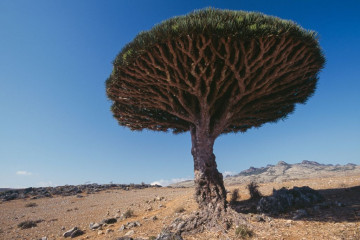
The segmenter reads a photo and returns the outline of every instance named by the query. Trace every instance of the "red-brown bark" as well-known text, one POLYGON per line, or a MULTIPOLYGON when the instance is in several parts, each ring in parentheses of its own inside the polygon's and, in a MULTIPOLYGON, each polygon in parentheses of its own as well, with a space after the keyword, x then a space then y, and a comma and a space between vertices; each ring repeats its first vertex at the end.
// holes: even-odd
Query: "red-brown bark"
POLYGON ((205 209, 210 210, 215 213, 219 213, 225 211, 227 206, 226 197, 226 191, 224 186, 223 177, 221 173, 217 169, 217 165, 215 160, 215 156, 213 152, 213 147, 215 138, 211 137, 206 129, 198 126, 191 129, 192 147, 192 154, 194 159, 195 187, 195 199, 199 205, 200 209, 205 209))

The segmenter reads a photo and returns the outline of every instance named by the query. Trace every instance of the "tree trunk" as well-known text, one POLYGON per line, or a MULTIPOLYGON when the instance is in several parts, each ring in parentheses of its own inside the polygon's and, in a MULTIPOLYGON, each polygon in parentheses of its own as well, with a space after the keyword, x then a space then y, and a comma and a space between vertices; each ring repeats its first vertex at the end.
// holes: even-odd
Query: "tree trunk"
POLYGON ((216 138, 211 136, 210 135, 206 128, 202 128, 198 126, 191 128, 192 148, 191 152, 193 156, 194 160, 195 186, 195 198, 199 206, 200 210, 209 210, 215 214, 220 214, 225 211, 227 206, 226 197, 226 191, 224 185, 222 174, 218 172, 214 154, 213 153, 213 146, 216 138))

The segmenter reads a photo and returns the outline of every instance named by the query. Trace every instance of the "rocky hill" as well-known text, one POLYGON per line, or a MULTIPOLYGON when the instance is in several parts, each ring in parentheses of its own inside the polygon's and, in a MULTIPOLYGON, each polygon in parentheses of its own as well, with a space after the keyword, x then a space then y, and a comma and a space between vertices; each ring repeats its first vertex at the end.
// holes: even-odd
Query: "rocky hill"
POLYGON ((69 185, 53 187, 41 187, 37 188, 29 187, 31 188, 20 189, 0 188, 0 201, 8 201, 18 199, 24 199, 28 198, 33 199, 46 198, 44 197, 50 198, 56 196, 69 196, 78 195, 80 198, 82 193, 91 194, 106 190, 119 190, 142 189, 152 187, 161 187, 157 185, 141 184, 97 184, 93 184, 73 185, 69 185))
POLYGON ((0 188, 0 192, 3 192, 11 190, 10 188, 0 188))
MULTIPOLYGON (((305 160, 300 163, 293 164, 289 164, 283 161, 278 162, 276 165, 267 165, 266 167, 262 167, 258 168, 252 167, 237 174, 232 176, 224 176, 225 185, 231 185, 247 183, 253 181, 258 183, 277 182, 289 181, 294 180, 316 178, 338 176, 343 176, 356 175, 360 174, 360 165, 353 164, 351 163, 344 165, 321 164, 317 162, 305 160)), ((193 187, 193 180, 186 181, 177 183, 170 185, 173 187, 193 187)))

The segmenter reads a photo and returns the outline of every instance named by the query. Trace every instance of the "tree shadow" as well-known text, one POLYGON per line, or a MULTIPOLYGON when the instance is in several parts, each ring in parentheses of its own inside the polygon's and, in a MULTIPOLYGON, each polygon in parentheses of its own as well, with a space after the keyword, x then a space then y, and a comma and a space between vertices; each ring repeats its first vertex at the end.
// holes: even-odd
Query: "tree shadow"
MULTIPOLYGON (((306 215, 296 219, 295 215, 298 209, 292 209, 287 212, 276 215, 266 214, 265 215, 275 218, 289 219, 294 220, 303 220, 325 222, 351 222, 360 221, 360 186, 353 187, 347 188, 325 189, 317 190, 320 194, 324 196, 325 200, 324 202, 319 204, 315 204, 311 207, 303 208, 307 213, 306 215)), ((256 208, 257 204, 259 200, 250 200, 237 201, 229 207, 233 208, 236 211, 240 213, 247 214, 251 213, 255 214, 259 214, 256 208)))

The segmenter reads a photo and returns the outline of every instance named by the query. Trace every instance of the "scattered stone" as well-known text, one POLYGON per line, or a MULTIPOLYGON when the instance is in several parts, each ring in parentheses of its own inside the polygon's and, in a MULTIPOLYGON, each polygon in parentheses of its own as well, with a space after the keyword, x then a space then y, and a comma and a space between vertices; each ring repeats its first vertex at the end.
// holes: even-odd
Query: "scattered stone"
POLYGON ((67 238, 68 237, 69 237, 77 230, 79 229, 76 227, 73 228, 67 231, 63 234, 63 237, 67 238))
POLYGON ((156 215, 155 215, 150 219, 154 221, 159 219, 158 218, 156 215))
POLYGON ((112 232, 114 232, 114 230, 112 229, 106 229, 106 234, 108 234, 112 232))
POLYGON ((48 240, 47 237, 42 237, 41 240, 48 240))
POLYGON ((127 224, 126 227, 128 229, 135 227, 137 225, 133 222, 131 222, 127 224))
POLYGON ((84 234, 84 231, 83 231, 79 229, 75 230, 70 236, 71 238, 75 238, 76 237, 84 234))
POLYGON ((124 236, 130 236, 134 234, 136 232, 133 230, 131 230, 127 232, 124 236))
POLYGON ((132 229, 130 228, 141 226, 140 222, 136 221, 137 222, 130 222, 126 224, 125 228, 128 229, 132 229))
POLYGON ((134 240, 134 239, 128 236, 123 236, 125 237, 116 238, 116 240, 134 240))
POLYGON ((255 215, 253 216, 252 216, 251 220, 255 222, 265 222, 265 219, 260 215, 255 215))
POLYGON ((102 225, 103 224, 95 223, 90 223, 89 226, 90 229, 93 230, 100 228, 102 225))
POLYGON ((118 231, 123 231, 125 229, 125 225, 121 225, 118 231))
POLYGON ((183 222, 180 222, 177 227, 177 230, 180 231, 181 231, 181 230, 185 225, 187 223, 183 222))
POLYGON ((103 231, 99 230, 97 233, 98 235, 102 235, 103 233, 103 231))
POLYGON ((295 187, 292 189, 281 188, 280 190, 273 190, 273 195, 271 196, 261 198, 257 206, 257 210, 260 212, 270 213, 271 214, 276 215, 280 213, 286 212, 292 209, 297 209, 301 208, 310 207, 315 203, 319 203, 324 201, 324 197, 317 191, 310 188, 310 187, 305 186, 303 187, 295 187))
POLYGON ((288 220, 285 222, 285 226, 290 227, 293 222, 292 220, 288 220))
POLYGON ((174 233, 168 232, 163 232, 161 233, 160 233, 156 239, 157 240, 183 240, 183 238, 179 235, 174 233))
POLYGON ((165 198, 163 197, 157 196, 155 199, 157 201, 161 201, 165 198))

